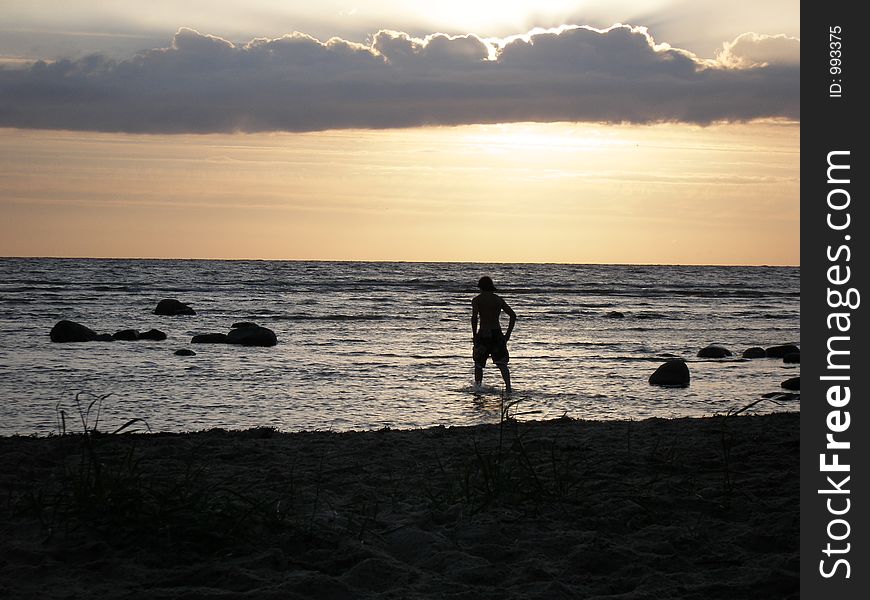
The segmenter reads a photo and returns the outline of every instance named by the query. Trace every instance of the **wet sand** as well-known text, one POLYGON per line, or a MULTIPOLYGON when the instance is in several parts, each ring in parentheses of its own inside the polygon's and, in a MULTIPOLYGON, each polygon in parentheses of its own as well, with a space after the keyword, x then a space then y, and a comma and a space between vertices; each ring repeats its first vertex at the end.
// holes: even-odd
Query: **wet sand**
POLYGON ((309 598, 328 599, 375 598, 518 599, 605 598, 766 599, 799 598, 799 412, 764 415, 624 422, 553 421, 404 431, 281 433, 268 429, 190 433, 0 438, 0 598, 309 598))

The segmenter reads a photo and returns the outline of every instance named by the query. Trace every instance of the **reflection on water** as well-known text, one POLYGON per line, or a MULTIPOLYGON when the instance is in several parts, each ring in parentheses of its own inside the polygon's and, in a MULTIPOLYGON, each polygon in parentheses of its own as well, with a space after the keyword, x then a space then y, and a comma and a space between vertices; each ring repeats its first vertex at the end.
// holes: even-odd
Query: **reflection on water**
MULTIPOLYGON (((520 411, 540 411, 524 418, 576 417, 602 419, 705 415, 747 405, 766 392, 779 391, 779 382, 799 373, 799 365, 784 365, 781 360, 698 360, 697 350, 711 343, 723 344, 739 354, 745 347, 799 342, 799 269, 791 268, 280 262, 270 261, 189 261, 4 259, 0 261, 0 434, 53 431, 57 402, 69 403, 76 392, 113 393, 102 411, 108 427, 132 417, 145 417, 154 429, 178 431, 212 427, 239 428, 268 424, 285 430, 399 428, 492 422, 499 416, 501 377, 491 365, 485 372, 485 394, 472 388, 470 305, 479 275, 490 274, 520 318, 510 344, 514 398, 521 399, 520 411), (51 344, 47 333, 59 319, 75 320, 99 331, 157 328, 169 334, 165 342, 51 344), (198 344, 195 357, 174 356, 174 349, 188 347, 192 334, 226 331, 236 321, 254 321, 276 331, 280 344, 270 349, 198 344), (689 359, 692 385, 683 391, 650 387, 646 380, 667 354, 689 359), (163 317, 151 314, 161 298, 177 298, 194 306, 197 316, 163 317)), ((757 409, 777 409, 767 401, 757 409)), ((796 400, 782 408, 799 409, 796 400)))

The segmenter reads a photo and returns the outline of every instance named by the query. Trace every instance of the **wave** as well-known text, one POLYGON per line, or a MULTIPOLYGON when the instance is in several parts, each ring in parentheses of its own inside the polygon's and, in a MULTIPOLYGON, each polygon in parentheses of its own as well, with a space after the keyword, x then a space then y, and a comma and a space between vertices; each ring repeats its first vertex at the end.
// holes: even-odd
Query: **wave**
MULTIPOLYGON (((270 319, 292 321, 379 321, 394 318, 388 315, 370 314, 350 315, 346 314, 324 315, 294 314, 285 315, 276 314, 268 316, 270 319)), ((253 320, 260 317, 255 316, 250 318, 253 320)))
MULTIPOLYGON (((597 311, 576 308, 578 309, 557 310, 553 309, 544 311, 541 314, 552 316, 592 316, 601 314, 597 311)), ((612 305, 601 306, 604 308, 612 307, 612 305)))
POLYGON ((448 306, 452 303, 440 295, 467 295, 476 293, 474 279, 479 271, 490 271, 507 296, 537 296, 550 302, 560 298, 586 298, 592 301, 569 302, 578 309, 610 308, 614 304, 593 299, 618 298, 636 298, 648 303, 650 299, 673 298, 741 298, 787 300, 799 298, 799 269, 777 269, 705 267, 542 265, 493 265, 398 263, 342 263, 320 262, 144 260, 0 259, 0 271, 9 287, 0 289, 7 293, 43 293, 48 290, 73 288, 101 292, 122 292, 164 294, 246 294, 256 290, 268 295, 278 292, 297 295, 316 294, 330 299, 337 293, 364 291, 368 298, 380 291, 401 300, 408 294, 426 294, 428 306, 448 306), (204 286, 198 282, 214 282, 204 286))
MULTIPOLYGON (((586 362, 602 362, 606 363, 621 362, 663 362, 665 358, 656 354, 652 354, 647 356, 629 355, 594 355, 578 357, 576 356, 568 357, 561 355, 529 355, 525 354, 511 356, 511 363, 521 363, 527 361, 549 360, 552 361, 564 361, 568 360, 582 364, 586 362)), ((687 358, 685 362, 699 362, 687 358)), ((646 352, 654 352, 650 350, 646 352)), ((720 358, 720 362, 724 362, 720 358)))
POLYGON ((798 314, 767 313, 762 313, 751 311, 740 311, 742 312, 733 313, 731 316, 742 318, 772 320, 792 320, 800 318, 798 314))

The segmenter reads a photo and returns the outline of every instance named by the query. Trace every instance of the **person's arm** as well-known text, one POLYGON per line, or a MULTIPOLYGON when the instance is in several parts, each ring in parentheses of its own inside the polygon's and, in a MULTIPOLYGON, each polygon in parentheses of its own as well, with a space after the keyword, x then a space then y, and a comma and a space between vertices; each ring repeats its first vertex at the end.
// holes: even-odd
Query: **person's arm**
POLYGON ((472 302, 472 312, 471 323, 472 329, 473 339, 476 337, 478 322, 479 311, 477 303, 476 298, 472 302))
POLYGON ((505 334, 505 342, 509 341, 510 337, 515 325, 517 317, 516 314, 507 303, 503 299, 502 304, 502 308, 508 315, 510 319, 509 324, 507 330, 505 334))

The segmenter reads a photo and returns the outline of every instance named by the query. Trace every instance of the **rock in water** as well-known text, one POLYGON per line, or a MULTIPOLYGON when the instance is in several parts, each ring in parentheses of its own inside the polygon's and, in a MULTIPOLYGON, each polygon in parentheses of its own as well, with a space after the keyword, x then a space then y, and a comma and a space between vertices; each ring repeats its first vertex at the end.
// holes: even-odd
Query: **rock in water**
POLYGON ((685 362, 681 359, 675 359, 667 361, 657 368, 655 372, 650 377, 648 382, 652 385, 657 385, 687 387, 690 382, 690 372, 685 362))
POLYGON ((766 352, 763 348, 759 347, 752 347, 747 349, 742 353, 742 357, 747 359, 751 359, 764 358, 767 356, 766 352))
POLYGON ((698 357, 703 358, 713 358, 715 359, 728 357, 732 356, 732 352, 726 348, 718 345, 710 345, 698 351, 698 357))
POLYGON ((96 332, 85 326, 75 322, 64 320, 60 320, 52 329, 50 333, 50 338, 52 342, 64 343, 69 342, 79 342, 98 341, 99 336, 96 332))
POLYGON ((158 304, 154 311, 154 314, 167 316, 188 315, 196 315, 196 313, 190 306, 175 299, 162 299, 158 304))
POLYGON ((233 329, 251 327, 255 327, 259 326, 255 323, 251 322, 239 322, 231 324, 231 328, 233 329))
POLYGON ((800 352, 795 352, 787 354, 783 357, 783 362, 787 364, 800 364, 800 352))
POLYGON ((270 329, 254 325, 255 326, 241 327, 233 329, 227 335, 226 342, 230 344, 237 344, 247 346, 273 346, 277 344, 277 338, 275 333, 270 329))
POLYGON ((141 338, 140 337, 138 330, 132 329, 128 329, 115 332, 112 336, 113 340, 130 341, 135 341, 141 338))
POLYGON ((195 356, 196 354, 197 353, 192 350, 188 349, 179 349, 174 352, 175 355, 180 356, 195 356))
POLYGON ((775 358, 784 358, 787 354, 798 353, 800 351, 798 347, 794 345, 789 344, 787 345, 782 345, 770 347, 766 349, 766 353, 768 357, 775 358))
POLYGON ((781 387, 787 390, 794 391, 800 391, 800 377, 795 377, 786 380, 781 383, 781 387))
POLYGON ((619 311, 612 311, 605 315, 609 318, 623 318, 625 317, 624 313, 623 313, 619 311))
POLYGON ((209 333, 205 334, 200 334, 196 335, 191 339, 191 343, 227 343, 227 335, 222 333, 209 333))
POLYGON ((165 332, 156 329, 152 329, 139 335, 139 339, 143 340, 162 341, 167 339, 167 336, 165 332))

